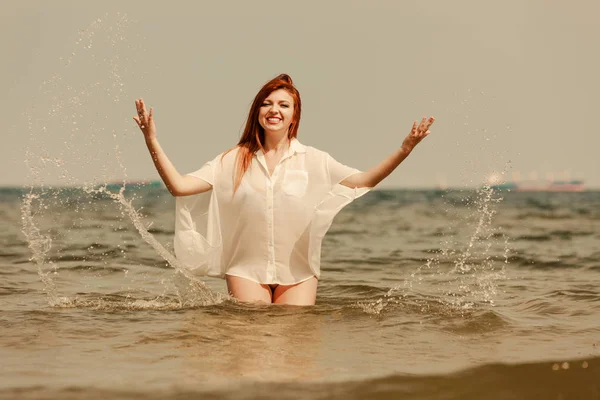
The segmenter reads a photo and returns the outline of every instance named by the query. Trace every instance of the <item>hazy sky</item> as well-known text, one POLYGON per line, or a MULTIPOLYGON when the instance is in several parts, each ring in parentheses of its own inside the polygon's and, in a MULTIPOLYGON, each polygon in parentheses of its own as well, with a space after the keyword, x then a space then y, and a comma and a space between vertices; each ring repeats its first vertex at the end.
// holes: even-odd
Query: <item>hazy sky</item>
POLYGON ((0 125, 6 143, 0 147, 1 185, 92 181, 158 178, 139 131, 131 118, 135 114, 134 99, 142 96, 155 110, 159 141, 180 172, 189 172, 236 143, 253 97, 264 82, 280 73, 290 73, 302 95, 303 113, 299 134, 300 142, 328 151, 342 163, 366 170, 398 148, 414 120, 430 114, 437 118, 430 135, 382 185, 388 187, 459 186, 480 184, 490 173, 507 171, 507 177, 584 178, 588 187, 600 187, 600 173, 596 162, 600 148, 600 133, 593 115, 600 109, 600 54, 598 50, 600 3, 596 0, 416 1, 171 1, 51 1, 3 0, 0 10, 0 39, 3 61, 0 67, 0 125))

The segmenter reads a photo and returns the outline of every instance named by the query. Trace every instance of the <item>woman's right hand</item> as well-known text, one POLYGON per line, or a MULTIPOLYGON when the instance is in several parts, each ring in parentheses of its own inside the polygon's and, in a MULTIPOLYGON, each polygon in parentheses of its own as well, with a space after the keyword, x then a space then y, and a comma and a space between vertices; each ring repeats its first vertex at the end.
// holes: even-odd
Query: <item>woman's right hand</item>
POLYGON ((133 118, 138 125, 144 135, 146 140, 153 139, 156 137, 156 129, 153 118, 153 108, 150 108, 149 113, 147 111, 143 99, 135 100, 137 112, 137 116, 133 117, 133 118))

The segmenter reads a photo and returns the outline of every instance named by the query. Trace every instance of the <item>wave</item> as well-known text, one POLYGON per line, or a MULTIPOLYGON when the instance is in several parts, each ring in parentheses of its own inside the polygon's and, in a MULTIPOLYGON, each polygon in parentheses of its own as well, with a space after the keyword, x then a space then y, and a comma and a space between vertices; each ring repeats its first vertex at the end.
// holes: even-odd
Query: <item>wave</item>
POLYGON ((104 275, 116 273, 123 273, 128 269, 121 267, 114 267, 103 265, 90 265, 80 264, 73 266, 63 266, 59 269, 62 271, 75 271, 92 272, 104 275))
POLYGON ((560 259, 552 260, 544 260, 537 258, 534 256, 527 256, 523 254, 513 254, 507 257, 507 261, 510 265, 529 268, 534 269, 542 270, 561 269, 574 269, 583 268, 582 264, 577 262, 573 262, 561 261, 560 259))
POLYGON ((0 390, 0 399, 37 399, 46 400, 58 398, 68 400, 84 399, 89 400, 109 398, 115 400, 159 399, 164 400, 176 399, 181 400, 200 398, 205 399, 263 399, 276 393, 279 399, 342 399, 346 400, 363 399, 393 400, 403 398, 414 400, 464 400, 547 399, 597 399, 600 392, 600 357, 583 359, 546 361, 514 364, 493 363, 445 374, 423 375, 398 374, 377 378, 336 382, 311 381, 299 382, 242 382, 198 390, 197 385, 188 387, 173 385, 177 388, 155 388, 141 387, 134 391, 129 386, 121 388, 101 388, 81 386, 49 387, 39 385, 0 390))
POLYGON ((4 286, 0 286, 0 296, 19 295, 27 294, 36 292, 36 290, 32 289, 14 287, 4 286))
POLYGON ((571 240, 576 237, 582 237, 591 236, 596 233, 589 231, 579 232, 581 231, 556 230, 545 234, 526 234, 517 236, 511 239, 514 241, 530 241, 539 242, 555 240, 571 240))

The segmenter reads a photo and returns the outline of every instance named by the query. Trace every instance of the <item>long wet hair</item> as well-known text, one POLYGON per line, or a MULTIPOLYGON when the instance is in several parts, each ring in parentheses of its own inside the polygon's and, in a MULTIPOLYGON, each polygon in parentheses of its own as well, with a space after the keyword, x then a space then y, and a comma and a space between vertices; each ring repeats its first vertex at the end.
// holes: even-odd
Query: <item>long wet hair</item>
POLYGON ((301 113, 301 100, 300 95, 293 82, 290 76, 286 74, 280 74, 263 85, 255 97, 250 108, 243 133, 236 147, 227 151, 223 157, 230 151, 239 147, 236 157, 236 162, 237 166, 234 171, 234 194, 240 185, 243 177, 249 168, 255 153, 260 150, 264 151, 265 131, 258 121, 259 111, 261 106, 266 98, 273 92, 280 89, 284 89, 290 94, 293 99, 294 105, 294 111, 291 123, 289 127, 287 136, 289 142, 292 138, 296 138, 300 121, 301 113))

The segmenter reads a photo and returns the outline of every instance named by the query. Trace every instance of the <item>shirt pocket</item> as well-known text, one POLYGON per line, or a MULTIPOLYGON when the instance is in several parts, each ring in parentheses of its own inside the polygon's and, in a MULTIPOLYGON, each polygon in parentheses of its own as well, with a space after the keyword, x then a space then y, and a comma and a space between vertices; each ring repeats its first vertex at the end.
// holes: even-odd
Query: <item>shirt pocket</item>
POLYGON ((308 184, 308 173, 303 170, 286 170, 283 185, 282 185, 284 193, 294 196, 298 197, 302 197, 306 192, 308 184))

